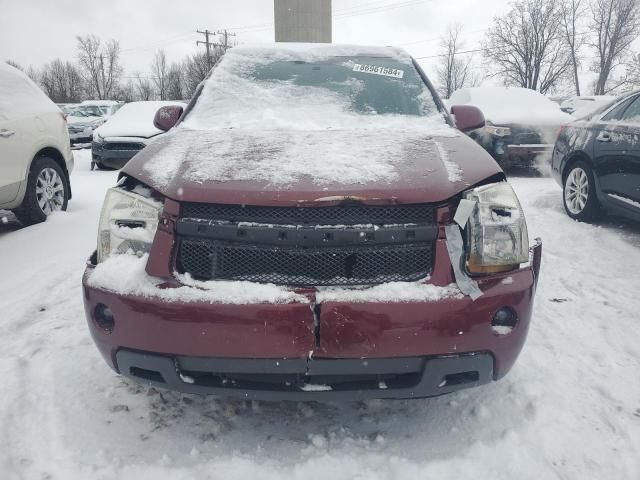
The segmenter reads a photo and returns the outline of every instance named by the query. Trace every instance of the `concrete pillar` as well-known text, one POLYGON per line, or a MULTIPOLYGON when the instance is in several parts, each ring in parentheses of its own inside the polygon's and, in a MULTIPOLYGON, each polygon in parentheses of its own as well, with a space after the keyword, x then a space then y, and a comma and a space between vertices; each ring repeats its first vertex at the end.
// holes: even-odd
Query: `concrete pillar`
POLYGON ((275 38, 275 42, 298 42, 331 43, 332 39, 332 33, 331 0, 274 0, 275 38))

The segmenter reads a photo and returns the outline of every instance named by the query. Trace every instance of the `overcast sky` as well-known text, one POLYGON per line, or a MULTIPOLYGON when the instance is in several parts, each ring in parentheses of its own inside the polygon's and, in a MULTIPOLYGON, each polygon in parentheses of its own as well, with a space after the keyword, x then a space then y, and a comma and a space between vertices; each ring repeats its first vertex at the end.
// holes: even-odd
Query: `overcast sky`
MULTIPOLYGON (((92 33, 104 39, 117 38, 122 50, 122 61, 128 75, 149 73, 150 60, 154 52, 161 48, 165 50, 170 60, 176 60, 205 47, 196 45, 196 40, 204 40, 196 31, 226 29, 235 32, 238 43, 272 42, 274 38, 273 23, 273 0, 108 0, 93 2, 78 0, 0 0, 0 59, 11 59, 23 65, 39 66, 57 57, 74 61, 76 53, 76 36, 92 33)), ((463 26, 463 38, 467 49, 476 48, 494 16, 504 14, 509 8, 508 0, 371 0, 333 0, 333 42, 401 46, 417 57, 438 54, 439 40, 449 25, 459 23, 463 26)), ((435 59, 426 59, 420 61, 430 76, 434 77, 435 59)))

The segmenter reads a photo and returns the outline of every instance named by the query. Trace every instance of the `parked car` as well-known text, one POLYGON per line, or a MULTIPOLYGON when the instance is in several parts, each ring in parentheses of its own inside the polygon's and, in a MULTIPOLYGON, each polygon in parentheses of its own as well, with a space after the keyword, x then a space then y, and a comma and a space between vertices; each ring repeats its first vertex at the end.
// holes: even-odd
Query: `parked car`
POLYGON ((477 107, 453 105, 455 124, 417 63, 401 49, 328 45, 234 48, 225 54, 187 107, 165 106, 156 113, 155 124, 167 132, 125 164, 117 185, 108 191, 100 218, 97 249, 89 259, 83 280, 85 310, 92 337, 107 363, 122 375, 163 388, 244 398, 321 400, 368 398, 412 398, 438 395, 500 379, 513 366, 527 335, 540 263, 541 243, 530 249, 525 219, 517 197, 496 162, 461 131, 481 128, 485 120, 477 107))
POLYGON ((577 119, 589 116, 603 107, 612 104, 618 97, 611 95, 599 95, 597 96, 576 96, 565 100, 560 104, 561 110, 572 115, 577 119))
POLYGON ((95 165, 99 169, 120 169, 136 154, 157 136, 165 133, 154 125, 154 117, 159 108, 171 105, 181 107, 185 106, 185 102, 169 101, 141 101, 126 104, 104 125, 94 131, 92 145, 92 170, 95 165))
POLYGON ((605 107, 591 116, 563 126, 558 136, 552 156, 552 173, 563 188, 563 202, 566 213, 572 218, 582 221, 591 221, 608 212, 640 221, 640 92, 634 92, 605 107))
POLYGON ((94 130, 105 123, 108 117, 104 112, 104 108, 93 105, 78 105, 69 109, 65 112, 69 135, 71 143, 86 143, 91 142, 94 130))
POLYGON ((87 107, 97 107, 102 113, 105 117, 109 117, 115 114, 124 104, 123 102, 119 102, 114 100, 85 100, 80 103, 80 106, 87 107))
POLYGON ((556 135, 560 126, 573 120, 572 116, 560 110, 559 105, 538 92, 528 89, 513 87, 475 87, 459 89, 452 94, 450 99, 451 105, 474 105, 481 109, 485 116, 487 123, 483 128, 470 132, 470 136, 475 140, 505 169, 513 166, 528 167, 535 163, 537 156, 551 154, 556 135))
POLYGON ((23 72, 0 61, 0 209, 12 210, 19 220, 26 225, 42 222, 53 212, 66 209, 71 193, 69 176, 73 166, 73 159, 63 113, 23 72))

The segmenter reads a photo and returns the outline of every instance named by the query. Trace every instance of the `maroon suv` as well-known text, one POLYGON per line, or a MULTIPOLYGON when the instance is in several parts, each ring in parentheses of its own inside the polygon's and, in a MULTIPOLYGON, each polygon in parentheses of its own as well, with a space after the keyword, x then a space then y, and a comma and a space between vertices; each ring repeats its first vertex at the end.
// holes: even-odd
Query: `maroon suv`
POLYGON ((334 400, 339 399, 428 397, 497 380, 511 369, 526 339, 540 263, 541 243, 529 249, 527 228, 519 201, 493 158, 461 131, 482 127, 485 118, 474 106, 453 107, 450 116, 417 63, 401 50, 390 48, 314 45, 231 49, 213 69, 186 109, 165 106, 156 114, 156 126, 169 131, 134 157, 123 169, 118 184, 107 192, 100 220, 97 251, 90 257, 83 280, 85 309, 91 334, 107 363, 120 374, 172 390, 256 399, 334 400))

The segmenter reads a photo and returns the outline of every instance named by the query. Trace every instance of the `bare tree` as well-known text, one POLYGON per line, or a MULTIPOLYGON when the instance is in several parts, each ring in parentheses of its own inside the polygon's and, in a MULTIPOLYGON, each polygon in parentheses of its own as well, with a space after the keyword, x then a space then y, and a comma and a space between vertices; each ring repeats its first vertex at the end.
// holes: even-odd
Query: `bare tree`
POLYGON ((18 63, 12 60, 8 59, 4 62, 7 64, 19 70, 24 72, 24 68, 18 63))
POLYGON ((513 3, 510 11, 505 16, 494 18, 494 25, 488 30, 483 46, 485 56, 493 73, 502 78, 505 84, 518 86, 535 90, 545 93, 556 86, 565 77, 571 66, 571 55, 562 34, 558 0, 518 0, 513 3))
POLYGON ((156 89, 157 97, 161 100, 167 100, 167 77, 169 68, 164 50, 158 50, 154 56, 151 66, 152 75, 154 75, 153 80, 156 89))
POLYGON ((118 84, 123 71, 119 60, 120 50, 119 43, 113 39, 104 44, 96 35, 88 35, 84 37, 77 36, 78 59, 80 65, 84 72, 90 94, 100 99, 109 99, 116 93, 118 84))
POLYGON ((596 38, 592 46, 597 55, 592 68, 598 75, 594 92, 597 96, 611 91, 627 81, 624 79, 615 86, 607 85, 613 70, 624 63, 624 58, 633 42, 637 37, 640 31, 640 13, 638 0, 592 0, 590 6, 592 19, 590 27, 595 31, 596 38))
POLYGON ((147 101, 152 99, 153 93, 153 87, 149 79, 138 74, 136 76, 136 82, 137 96, 140 100, 147 101))
POLYGON ((131 102, 137 100, 137 91, 136 86, 133 81, 129 78, 126 82, 121 82, 118 87, 117 98, 125 102, 131 102))
MULTIPOLYGON (((209 72, 209 61, 206 52, 201 52, 188 57, 184 62, 185 88, 185 93, 187 97, 191 97, 194 93, 197 87, 205 78, 209 72)), ((213 60, 215 64, 219 56, 213 60)))
POLYGON ((76 103, 82 100, 84 85, 81 75, 75 65, 68 61, 64 63, 60 58, 55 60, 44 66, 40 72, 39 82, 43 89, 54 102, 61 103, 76 103))
POLYGON ((458 24, 454 26, 449 26, 446 36, 442 38, 441 45, 444 61, 437 70, 437 76, 440 87, 440 92, 444 98, 449 98, 453 92, 466 86, 473 86, 477 84, 477 78, 473 76, 472 69, 472 57, 460 58, 460 52, 464 46, 460 39, 460 35, 462 31, 462 26, 458 24))
POLYGON ((576 95, 580 96, 580 86, 578 73, 580 62, 579 52, 584 43, 584 37, 576 30, 585 12, 583 0, 562 0, 559 5, 560 13, 560 19, 565 40, 569 49, 569 51, 573 73, 573 78, 576 95))
POLYGON ((36 83, 39 83, 39 79, 40 75, 38 71, 31 65, 25 69, 23 66, 12 60, 8 59, 4 62, 23 72, 32 80, 36 83))
POLYGON ((173 63, 169 69, 167 76, 167 98, 173 100, 179 100, 184 99, 184 93, 183 89, 184 83, 183 72, 180 64, 173 63))

